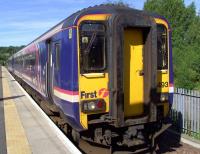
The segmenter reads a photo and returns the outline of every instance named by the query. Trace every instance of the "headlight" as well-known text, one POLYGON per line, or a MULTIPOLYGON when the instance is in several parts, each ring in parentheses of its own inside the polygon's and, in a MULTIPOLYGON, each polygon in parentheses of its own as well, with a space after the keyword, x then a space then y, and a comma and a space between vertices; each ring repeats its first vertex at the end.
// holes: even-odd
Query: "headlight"
POLYGON ((88 110, 94 110, 96 108, 95 103, 94 101, 90 101, 92 102, 88 102, 87 107, 88 105, 88 110))
POLYGON ((104 100, 103 99, 99 99, 97 100, 91 100, 83 101, 81 102, 82 108, 82 112, 87 113, 98 112, 102 112, 106 110, 106 104, 104 100))
POLYGON ((161 93, 160 98, 160 100, 161 102, 168 101, 169 95, 168 93, 161 93))

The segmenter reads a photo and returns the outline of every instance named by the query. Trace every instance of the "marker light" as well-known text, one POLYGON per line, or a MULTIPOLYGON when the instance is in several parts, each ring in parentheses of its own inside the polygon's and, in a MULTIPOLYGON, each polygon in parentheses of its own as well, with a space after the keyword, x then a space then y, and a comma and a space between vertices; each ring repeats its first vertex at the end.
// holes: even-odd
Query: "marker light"
POLYGON ((103 102, 100 100, 99 100, 96 105, 97 105, 98 108, 102 108, 103 106, 103 102))
POLYGON ((161 93, 160 97, 160 101, 163 102, 168 100, 169 94, 167 93, 161 93))
POLYGON ((91 100, 83 101, 81 102, 82 106, 82 112, 87 113, 102 112, 106 110, 106 104, 104 100, 103 99, 100 99, 96 100, 91 100))

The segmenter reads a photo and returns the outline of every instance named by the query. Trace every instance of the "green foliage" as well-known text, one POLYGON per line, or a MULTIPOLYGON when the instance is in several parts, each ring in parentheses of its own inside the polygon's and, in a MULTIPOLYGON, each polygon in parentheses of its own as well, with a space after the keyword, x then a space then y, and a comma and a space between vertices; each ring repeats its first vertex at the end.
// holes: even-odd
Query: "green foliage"
POLYGON ((191 89, 196 89, 200 90, 200 45, 199 47, 200 41, 200 17, 196 13, 196 9, 193 1, 187 8, 184 4, 184 0, 147 0, 144 5, 144 10, 157 13, 164 16, 169 22, 171 26, 172 30, 173 55, 174 67, 175 83, 176 87, 179 87, 191 89))
POLYGON ((0 47, 0 65, 5 65, 7 61, 7 60, 10 56, 18 51, 24 47, 25 46, 13 47, 15 46, 11 46, 7 47, 0 47))
POLYGON ((113 0, 115 1, 111 0, 106 0, 108 1, 104 4, 109 5, 113 5, 125 7, 129 7, 129 4, 125 2, 122 0, 113 0))

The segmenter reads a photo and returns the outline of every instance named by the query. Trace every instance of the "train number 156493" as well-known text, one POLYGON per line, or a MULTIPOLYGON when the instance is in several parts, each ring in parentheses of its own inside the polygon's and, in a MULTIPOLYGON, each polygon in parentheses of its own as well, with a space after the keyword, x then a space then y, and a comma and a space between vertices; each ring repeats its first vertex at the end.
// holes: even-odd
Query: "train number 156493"
POLYGON ((158 87, 161 88, 168 87, 168 82, 158 82, 158 87))

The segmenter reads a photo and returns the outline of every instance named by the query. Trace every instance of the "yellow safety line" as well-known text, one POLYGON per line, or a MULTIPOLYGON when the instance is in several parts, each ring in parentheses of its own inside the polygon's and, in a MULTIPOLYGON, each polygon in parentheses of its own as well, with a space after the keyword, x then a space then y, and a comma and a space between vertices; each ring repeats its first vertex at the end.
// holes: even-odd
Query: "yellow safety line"
POLYGON ((2 71, 2 76, 6 78, 2 78, 3 92, 3 98, 8 98, 4 100, 4 105, 5 123, 6 136, 7 152, 9 154, 30 154, 32 153, 23 127, 19 117, 15 103, 11 98, 10 100, 9 97, 11 97, 15 94, 11 95, 10 90, 8 83, 9 82, 8 79, 9 78, 8 73, 6 69, 2 67, 3 73, 2 71))

